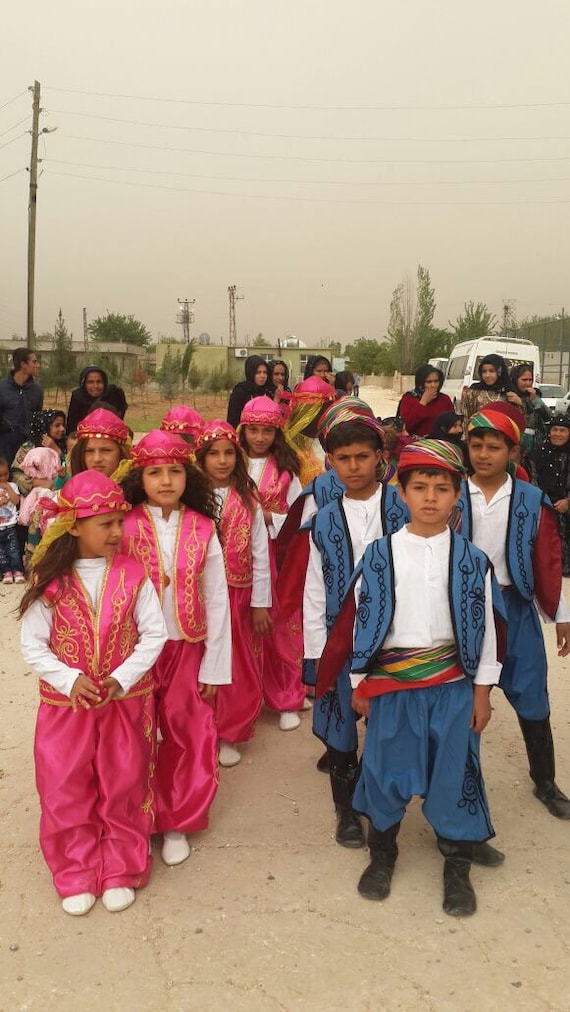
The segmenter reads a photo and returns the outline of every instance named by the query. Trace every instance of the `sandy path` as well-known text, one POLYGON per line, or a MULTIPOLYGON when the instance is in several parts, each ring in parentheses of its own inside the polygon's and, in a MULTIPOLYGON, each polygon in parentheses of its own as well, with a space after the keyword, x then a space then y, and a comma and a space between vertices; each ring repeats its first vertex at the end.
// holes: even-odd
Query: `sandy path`
MULTIPOLYGON (((508 852, 503 868, 472 872, 480 909, 473 918, 457 922, 441 912, 441 861, 417 800, 411 805, 401 833, 400 855, 389 900, 380 905, 359 899, 355 886, 366 859, 365 851, 346 851, 334 843, 332 809, 327 779, 313 768, 321 749, 310 733, 310 713, 296 732, 280 733, 273 715, 265 713, 239 767, 223 771, 209 831, 195 838, 192 858, 178 869, 166 869, 157 853, 151 882, 128 912, 110 916, 99 902, 87 918, 73 919, 63 914, 37 846, 38 810, 33 777, 32 745, 37 696, 36 681, 20 659, 13 610, 19 590, 0 586, 2 718, 1 764, 2 829, 0 859, 0 1009, 5 1012, 151 1012, 312 1010, 473 1012, 570 1010, 570 824, 554 820, 532 796, 518 724, 499 692, 494 692, 494 717, 484 737, 483 758, 498 844, 508 852)), ((557 659, 552 627, 546 637, 552 666, 550 682, 560 785, 570 790, 570 661, 557 659)))

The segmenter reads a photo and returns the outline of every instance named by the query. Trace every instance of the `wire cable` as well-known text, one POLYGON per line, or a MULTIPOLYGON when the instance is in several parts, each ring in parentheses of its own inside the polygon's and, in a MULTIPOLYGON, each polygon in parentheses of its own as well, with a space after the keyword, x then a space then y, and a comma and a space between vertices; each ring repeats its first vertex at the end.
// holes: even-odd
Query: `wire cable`
POLYGON ((508 103, 445 105, 363 105, 347 106, 302 104, 294 105, 283 103, 261 103, 206 101, 143 95, 89 91, 44 86, 44 91, 95 97, 114 98, 195 106, 241 108, 255 108, 297 110, 332 111, 449 111, 542 108, 566 107, 570 105, 570 101, 557 101, 526 103, 508 103))
POLYGON ((23 172, 27 171, 25 167, 23 167, 5 176, 0 178, 0 183, 1 183, 23 172))
POLYGON ((26 94, 26 89, 1 105, 0 106, 0 111, 7 107, 21 97, 26 94))
POLYGON ((0 145, 0 150, 8 146, 28 134, 28 131, 24 131, 15 137, 7 141, 0 145))
POLYGON ((18 126, 25 122, 29 121, 29 116, 26 116, 16 123, 9 128, 5 130, 0 133, 0 137, 4 136, 5 134, 9 133, 18 126))

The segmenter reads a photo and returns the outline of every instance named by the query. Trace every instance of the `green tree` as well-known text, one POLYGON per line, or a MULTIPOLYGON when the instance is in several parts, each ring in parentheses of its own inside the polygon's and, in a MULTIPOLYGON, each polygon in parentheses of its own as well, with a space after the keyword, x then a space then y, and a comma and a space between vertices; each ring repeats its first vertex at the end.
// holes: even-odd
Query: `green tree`
POLYGON ((149 375, 146 369, 142 365, 138 365, 134 372, 131 381, 131 391, 139 390, 140 398, 143 417, 146 421, 147 416, 146 412, 147 394, 149 375))
POLYGON ((458 315, 454 323, 448 321, 452 332, 450 349, 456 344, 463 341, 472 340, 487 335, 495 333, 497 326, 497 319, 484 302, 476 302, 472 300, 464 304, 463 312, 458 315))
POLYGON ((383 373, 390 374, 394 372, 386 343, 379 343, 378 341, 362 337, 353 344, 346 346, 345 351, 349 366, 352 371, 362 375, 379 374, 383 373))
POLYGON ((161 367, 156 372, 155 379, 159 386, 163 398, 171 404, 179 390, 181 382, 181 355, 178 349, 174 354, 169 346, 163 359, 161 367))
POLYGON ((72 348, 72 334, 69 333, 60 307, 51 341, 53 350, 50 356, 48 368, 44 370, 42 380, 45 386, 55 388, 55 401, 57 402, 60 389, 65 395, 77 382, 77 367, 72 348))
POLYGON ((388 329, 390 355, 396 369, 403 374, 412 374, 419 363, 433 356, 433 348, 437 340, 434 335, 433 320, 436 306, 435 299, 435 291, 431 284, 429 270, 418 264, 416 275, 416 288, 414 289, 411 279, 407 278, 394 289, 390 305, 390 315, 388 329))
POLYGON ((194 408, 196 408, 196 394, 202 383, 203 379, 203 375, 202 373, 195 363, 192 363, 188 371, 187 378, 188 387, 192 391, 194 408))
POLYGON ((135 319, 134 315, 126 315, 108 312, 105 316, 98 317, 89 324, 88 331, 93 342, 97 344, 108 342, 113 343, 127 343, 147 347, 152 341, 151 334, 143 323, 135 319))
POLYGON ((260 331, 256 336, 251 343, 251 348, 269 348, 273 346, 265 339, 264 335, 260 331))

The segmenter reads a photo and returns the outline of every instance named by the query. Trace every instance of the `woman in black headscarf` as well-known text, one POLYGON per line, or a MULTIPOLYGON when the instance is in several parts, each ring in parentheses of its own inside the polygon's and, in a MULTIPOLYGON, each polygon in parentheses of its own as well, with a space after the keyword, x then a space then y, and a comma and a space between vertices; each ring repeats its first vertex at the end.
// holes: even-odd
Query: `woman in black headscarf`
POLYGON ((290 401, 292 394, 289 384, 289 369, 285 361, 276 359, 269 362, 269 367, 271 390, 271 394, 276 402, 285 410, 290 401))
POLYGON ((245 361, 244 366, 246 379, 236 384, 231 393, 228 405, 227 420, 234 428, 238 426, 243 408, 248 401, 255 397, 266 395, 271 396, 271 385, 269 379, 269 369, 266 361, 260 355, 251 355, 245 361))
POLYGON ((449 397, 440 391, 444 381, 443 371, 426 362, 417 368, 414 379, 415 383, 414 389, 405 393, 401 399, 396 412, 404 421, 409 434, 423 437, 428 435, 438 415, 444 412, 453 411, 453 405, 449 397))
POLYGON ((557 515, 561 537, 563 576, 570 576, 570 416, 559 413, 552 418, 549 432, 530 459, 531 481, 549 496, 557 515))
POLYGON ((549 407, 542 401, 540 390, 534 386, 533 366, 528 363, 523 363, 512 368, 510 376, 512 383, 513 389, 518 398, 517 404, 523 412, 525 417, 525 429, 521 439, 522 453, 522 464, 528 470, 530 463, 529 457, 535 453, 542 440, 546 437, 547 425, 551 418, 549 407))
POLYGON ((478 367, 479 380, 474 382, 464 393, 462 397, 462 410, 466 427, 470 418, 486 404, 492 401, 509 401, 518 405, 518 399, 513 394, 513 389, 509 374, 507 365, 503 357, 497 354, 489 354, 482 359, 478 367))
POLYGON ((79 379, 79 387, 72 391, 67 418, 67 434, 75 432, 79 423, 89 412, 96 401, 105 400, 105 396, 108 386, 108 378, 106 372, 100 367, 96 365, 88 365, 81 371, 79 379))
POLYGON ((307 360, 304 372, 304 381, 314 375, 327 382, 334 385, 334 375, 331 362, 328 358, 322 355, 310 355, 307 360))

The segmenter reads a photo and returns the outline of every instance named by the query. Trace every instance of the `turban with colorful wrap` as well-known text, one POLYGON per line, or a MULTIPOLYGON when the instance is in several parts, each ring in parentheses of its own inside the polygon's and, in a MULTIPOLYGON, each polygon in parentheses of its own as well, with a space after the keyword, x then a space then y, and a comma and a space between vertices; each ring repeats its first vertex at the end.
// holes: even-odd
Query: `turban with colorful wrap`
POLYGON ((284 423, 284 417, 280 409, 278 404, 269 397, 267 395, 256 397, 248 401, 242 410, 240 418, 240 426, 251 424, 263 425, 275 427, 282 427, 284 423))
POLYGON ((494 405, 489 404, 483 407, 470 418, 468 425, 468 433, 472 432, 476 429, 485 429, 498 431, 504 435, 512 444, 517 445, 520 443, 521 433, 521 429, 515 420, 503 411, 497 410, 494 405))
POLYGON ((441 440, 426 438, 420 438, 410 443, 402 449, 398 463, 398 474, 408 470, 423 470, 434 468, 462 475, 466 470, 460 449, 451 443, 441 440))
POLYGON ((131 455, 131 462, 133 467, 141 468, 174 463, 187 463, 191 458, 192 450, 188 443, 180 436, 173 433, 160 430, 152 430, 143 437, 133 448, 131 455))
POLYGON ((368 404, 356 397, 346 396, 336 401, 330 406, 326 410, 320 418, 318 424, 318 436, 326 450, 328 436, 337 426, 346 423, 362 423, 375 432, 378 437, 381 446, 383 446, 383 430, 381 425, 377 420, 368 404))
POLYGON ((51 544, 70 530, 77 520, 100 515, 111 512, 126 512, 132 507, 126 502, 123 491, 118 484, 96 470, 89 470, 80 473, 69 480, 58 493, 56 500, 44 498, 39 503, 45 516, 51 521, 34 553, 32 562, 34 566, 41 559, 51 544))

